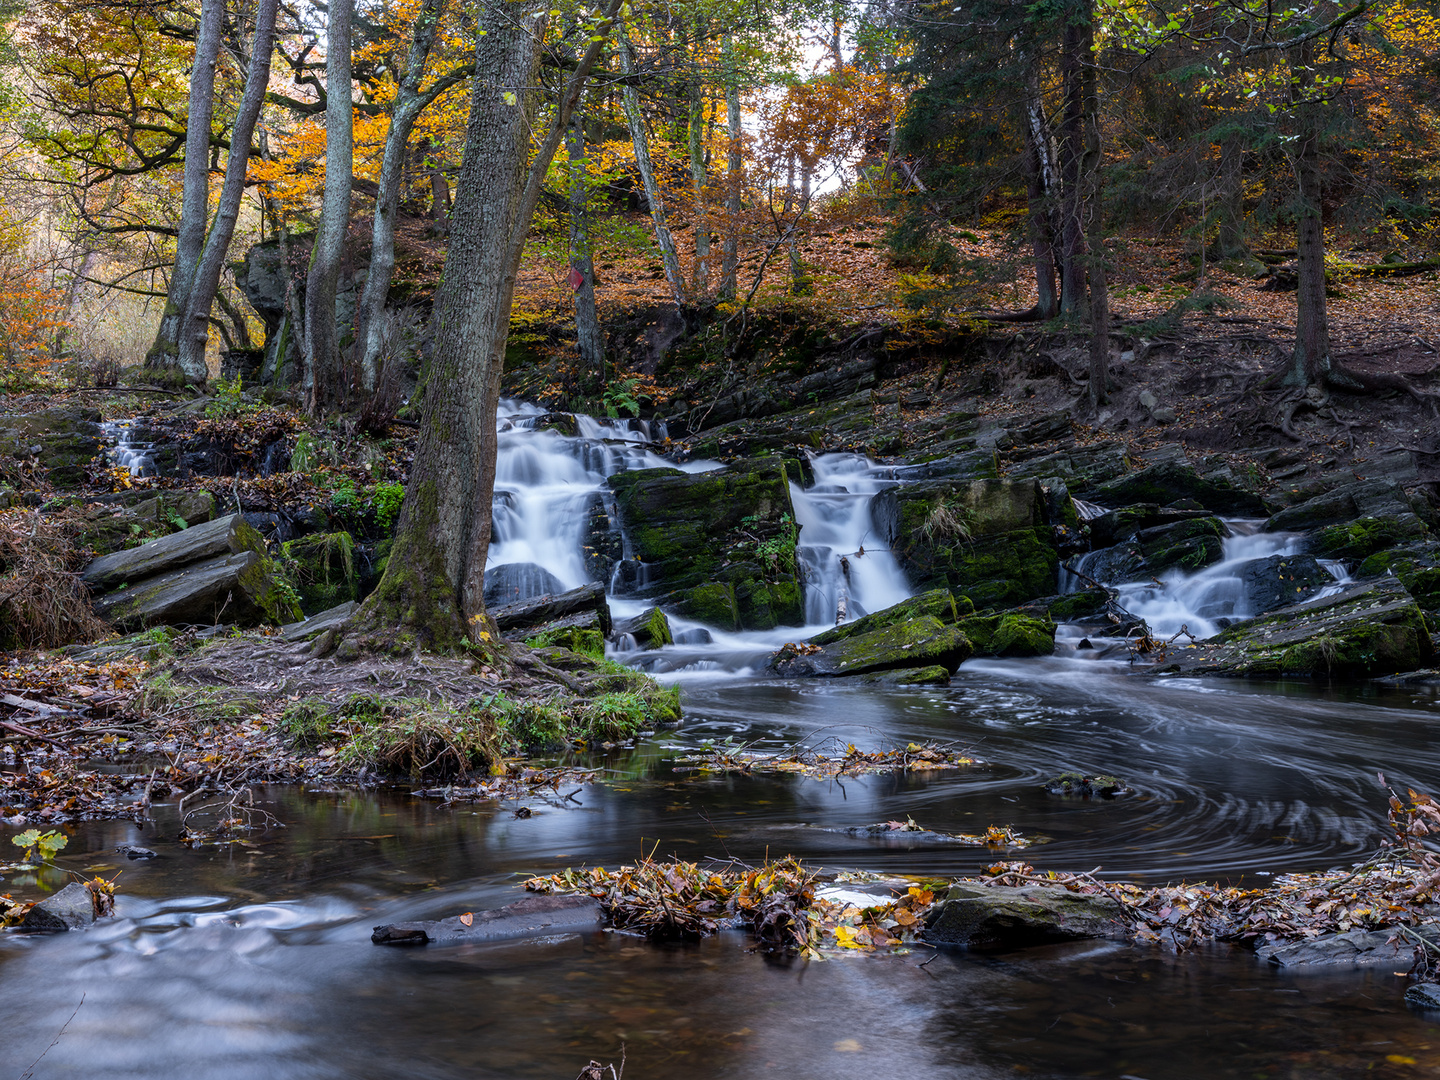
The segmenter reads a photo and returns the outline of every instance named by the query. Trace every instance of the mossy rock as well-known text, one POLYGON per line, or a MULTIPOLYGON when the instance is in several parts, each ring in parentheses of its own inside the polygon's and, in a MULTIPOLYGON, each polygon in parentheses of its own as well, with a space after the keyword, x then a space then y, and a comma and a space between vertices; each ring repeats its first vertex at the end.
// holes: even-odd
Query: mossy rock
POLYGON ((726 583, 712 582, 668 594, 660 601, 676 615, 725 630, 737 630, 740 625, 734 587, 726 583))
POLYGON ((958 625, 971 641, 977 654, 1007 657, 1050 656, 1054 651, 1055 622, 1019 612, 1001 612, 992 614, 974 615, 960 620, 958 625))
POLYGON ((1091 554, 1085 561, 1085 572, 1097 580, 1111 585, 1155 577, 1172 569, 1192 573, 1221 560, 1223 552, 1223 539, 1229 532, 1219 517, 1206 516, 1141 530, 1131 539, 1091 554))
POLYGON ((328 610, 341 604, 358 599, 358 578, 355 565, 355 541, 349 532, 315 534, 286 542, 281 547, 300 597, 301 609, 307 616, 328 610))
POLYGON ((898 552, 902 569, 925 590, 943 587, 969 598, 976 609, 1014 607, 1029 600, 1056 594, 1059 559, 1049 528, 1041 526, 969 541, 959 540, 940 545, 918 544, 903 545, 898 552))
POLYGON ((933 665, 928 667, 894 670, 861 677, 862 682, 893 686, 949 686, 952 674, 945 666, 933 665))
POLYGON ((33 413, 0 416, 0 457, 37 458, 47 481, 55 488, 65 490, 82 487, 86 483, 88 467, 101 450, 99 422, 101 417, 97 410, 70 406, 33 413))
POLYGON ((525 639, 525 645, 537 649, 556 647, 564 648, 574 653, 599 659, 605 656, 605 637, 598 628, 564 627, 542 632, 525 639))
POLYGON ((1261 516, 1265 514, 1264 504, 1257 494, 1238 487, 1226 480, 1201 477, 1193 467, 1173 461, 1155 464, 1099 485, 1084 497, 1103 505, 1120 506, 1139 503, 1151 503, 1164 506, 1186 499, 1192 499, 1213 513, 1261 516))
POLYGON ((1318 556, 1352 562, 1364 560, 1378 552, 1425 536, 1426 530, 1419 518, 1412 514, 1390 517, 1362 517, 1354 521, 1321 529, 1310 541, 1310 550, 1318 556))
POLYGON ((963 596, 958 601, 948 589, 936 589, 913 597, 891 607, 867 615, 852 622, 841 624, 810 639, 811 644, 825 646, 853 637, 869 634, 883 628, 924 616, 933 616, 943 623, 955 623, 961 614, 973 613, 973 606, 963 596))
POLYGON ((1096 616, 1103 612, 1109 600, 1109 595, 1104 589, 1087 589, 1082 591, 1065 595, 1057 598, 1048 605, 1048 613, 1051 619, 1057 622, 1067 622, 1081 620, 1096 616))
POLYGON ((936 617, 927 615, 877 629, 869 633, 849 637, 817 649, 813 645, 800 648, 786 646, 771 657, 771 666, 783 677, 864 675, 893 670, 937 666, 952 672, 974 652, 971 643, 956 626, 944 624, 936 617))

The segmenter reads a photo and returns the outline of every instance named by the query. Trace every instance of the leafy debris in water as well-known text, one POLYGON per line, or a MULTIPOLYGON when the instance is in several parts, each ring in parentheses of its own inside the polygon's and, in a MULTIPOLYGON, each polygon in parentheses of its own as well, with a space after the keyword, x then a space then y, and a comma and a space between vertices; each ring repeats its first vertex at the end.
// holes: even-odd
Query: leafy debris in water
POLYGON ((700 752, 679 758, 677 771, 740 772, 763 774, 788 773, 823 779, 891 772, 919 772, 957 769, 974 764, 976 759, 956 749, 933 743, 920 744, 910 743, 903 747, 886 750, 863 751, 853 744, 836 742, 834 755, 803 749, 791 749, 778 754, 755 753, 731 743, 708 745, 700 752))
POLYGON ((925 837, 935 842, 977 847, 988 846, 992 847, 1025 848, 1031 846, 1037 840, 1024 837, 1007 826, 991 826, 982 834, 960 834, 940 832, 923 827, 907 816, 905 821, 894 820, 840 830, 850 836, 879 838, 909 834, 925 837))
MULTIPOLYGON (((558 795, 562 786, 587 786, 599 780, 599 770, 570 767, 536 768, 527 766, 518 761, 504 761, 492 766, 492 775, 465 785, 451 785, 413 791, 414 796, 426 798, 439 798, 448 802, 478 800, 512 800, 548 794, 558 795)), ((576 792, 570 792, 562 801, 571 799, 576 792)), ((517 816, 529 817, 531 813, 527 810, 517 816)))

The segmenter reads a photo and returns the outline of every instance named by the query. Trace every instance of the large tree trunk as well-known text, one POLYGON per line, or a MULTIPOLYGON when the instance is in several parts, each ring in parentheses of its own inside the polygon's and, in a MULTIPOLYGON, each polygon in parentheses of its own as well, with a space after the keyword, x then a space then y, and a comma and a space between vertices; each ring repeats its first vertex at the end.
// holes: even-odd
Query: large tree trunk
MULTIPOLYGON (((165 307, 156 337, 146 357, 146 367, 173 367, 179 364, 182 326, 206 236, 209 215, 209 156, 216 64, 223 34, 225 0, 202 0, 196 42, 196 51, 190 77, 181 214, 177 236, 175 266, 170 278, 165 307)), ((187 378, 203 383, 209 374, 203 366, 197 370, 183 371, 187 378)))
POLYGON ((593 256, 588 208, 589 188, 583 117, 577 112, 567 137, 570 177, 569 207, 570 217, 570 257, 578 349, 581 371, 593 376, 596 386, 604 385, 604 336, 600 326, 595 302, 593 256))
POLYGON ((1060 156, 1062 187, 1060 206, 1060 242, 1061 312, 1068 316, 1080 314, 1085 304, 1086 258, 1084 223, 1083 158, 1086 135, 1085 126, 1084 73, 1091 60, 1084 47, 1088 22, 1088 0, 1072 0, 1067 4, 1060 61, 1063 95, 1060 156))
POLYGON ((718 291, 721 299, 734 299, 737 294, 739 223, 742 206, 741 197, 742 167, 742 122, 738 74, 731 36, 726 35, 722 44, 722 57, 726 66, 727 154, 727 184, 726 201, 727 221, 722 248, 721 278, 718 291))
POLYGON ((666 277, 677 306, 685 307, 687 302, 685 282, 667 220, 665 207, 655 176, 649 152, 648 135, 640 105, 638 91, 633 84, 634 64, 628 40, 622 32, 617 43, 622 74, 625 76, 621 96, 645 196, 649 207, 666 277))
POLYGON ((243 198, 251 141, 267 92, 272 62, 277 0, 259 0, 245 87, 232 131, 227 165, 216 214, 205 243, 185 310, 179 350, 180 367, 187 372, 205 370, 210 308, 216 296, 243 198))
POLYGON ((326 168, 321 218, 306 284, 305 351, 311 375, 309 408, 314 414, 345 405, 349 387, 337 337, 337 289, 349 221, 353 166, 353 126, 351 34, 354 0, 331 0, 328 13, 327 48, 326 168))
POLYGON ((383 154, 372 231, 371 257, 364 288, 356 310, 356 350, 360 355, 360 378, 365 390, 373 390, 377 384, 380 353, 385 339, 384 312, 395 263, 395 223, 407 146, 415 121, 432 98, 421 95, 420 88, 425 68, 447 0, 425 0, 415 23, 404 74, 397 90, 383 154))
POLYGON ((1320 123, 1319 106, 1304 99, 1313 91, 1313 47, 1308 45, 1300 49, 1299 72, 1291 72, 1299 99, 1296 109, 1297 139, 1294 165, 1297 184, 1296 207, 1297 261, 1297 310, 1295 346, 1291 366, 1284 381, 1289 385, 1304 386, 1323 383, 1329 373, 1331 364, 1325 284, 1325 250, 1323 230, 1319 157, 1320 123))

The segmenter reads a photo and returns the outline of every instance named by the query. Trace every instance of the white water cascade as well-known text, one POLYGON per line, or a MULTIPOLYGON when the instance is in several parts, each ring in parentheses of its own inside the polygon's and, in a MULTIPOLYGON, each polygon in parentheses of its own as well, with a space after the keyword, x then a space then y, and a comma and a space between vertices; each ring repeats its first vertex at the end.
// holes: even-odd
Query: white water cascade
POLYGON ((859 455, 835 453, 816 456, 810 460, 816 483, 808 489, 792 483, 790 491, 797 521, 801 527, 797 556, 805 578, 805 615, 807 624, 827 627, 834 624, 840 611, 848 621, 899 603, 912 595, 910 585, 884 538, 877 533, 871 514, 872 497, 896 483, 887 470, 859 455))
POLYGON ((108 450, 108 458, 118 467, 124 468, 134 477, 155 476, 152 443, 134 440, 134 422, 130 420, 103 421, 100 425, 102 434, 107 440, 114 439, 114 446, 108 450))
MULTIPOLYGON (((1231 534, 1223 539, 1221 560, 1194 573, 1172 570, 1156 580, 1132 582, 1102 582, 1117 590, 1119 606, 1145 620, 1154 636, 1168 638, 1184 628, 1197 639, 1213 636, 1232 623, 1258 614, 1249 604, 1241 572, 1252 562, 1278 556, 1300 555, 1300 535, 1258 532, 1259 521, 1231 520, 1226 522, 1231 534)), ((1324 560, 1318 562, 1335 580, 1335 585, 1313 595, 1320 596, 1348 581, 1343 564, 1324 560)), ((1081 559, 1077 569, 1084 573, 1089 554, 1081 559)))

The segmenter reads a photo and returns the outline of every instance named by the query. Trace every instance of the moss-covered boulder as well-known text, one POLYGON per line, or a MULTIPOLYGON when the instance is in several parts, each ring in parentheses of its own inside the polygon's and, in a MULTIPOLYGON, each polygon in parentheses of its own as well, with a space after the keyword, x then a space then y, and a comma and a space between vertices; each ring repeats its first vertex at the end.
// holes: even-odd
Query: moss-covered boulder
POLYGON ((1245 598, 1245 607, 1252 613, 1259 614, 1302 602, 1323 588, 1334 583, 1334 579, 1311 555, 1279 555, 1251 561, 1242 567, 1239 574, 1245 598))
POLYGON ((605 654, 606 632, 600 612, 596 610, 586 610, 562 617, 532 628, 525 640, 525 644, 536 649, 559 647, 575 653, 597 659, 603 659, 605 654))
POLYGON ((902 669, 877 673, 860 677, 862 682, 893 686, 947 686, 951 683, 952 672, 944 666, 935 665, 927 667, 902 669))
POLYGON ((1086 620, 1101 615, 1105 610, 1110 601, 1110 593, 1103 589, 1090 588, 1061 596, 1047 599, 1046 608, 1049 618, 1058 623, 1086 620))
POLYGON ((608 480, 629 545, 644 572, 633 574, 637 593, 656 598, 676 613, 725 628, 763 629, 803 623, 803 606, 795 553, 798 532, 789 493, 790 466, 780 457, 736 462, 724 472, 692 474, 666 469, 621 473, 608 480))
MULTIPOLYGON (((1432 540, 1376 553, 1363 561, 1354 572, 1357 578, 1368 578, 1391 574, 1409 591, 1421 608, 1428 612, 1440 612, 1440 542, 1432 540)), ((1433 630, 1440 630, 1434 621, 1427 619, 1433 630)))
POLYGON ((1157 670, 1198 674, 1248 675, 1373 676, 1422 668, 1433 655, 1430 629, 1416 601, 1394 577, 1384 577, 1374 581, 1357 583, 1333 594, 1235 624, 1216 636, 1192 647, 1172 650, 1157 670))
POLYGON ((300 605, 306 616, 317 614, 358 598, 358 579, 355 566, 355 544, 350 532, 315 534, 286 542, 282 546, 287 566, 300 597, 300 605))
POLYGON ((975 615, 960 619, 958 625, 972 643, 976 654, 1003 657, 1050 656, 1054 653, 1056 624, 1051 620, 1024 613, 1011 611, 991 614, 975 615))
POLYGON ((69 406, 28 414, 0 415, 0 457, 23 460, 37 460, 46 480, 54 487, 63 490, 81 487, 86 481, 87 468, 101 450, 100 414, 97 410, 69 406))
POLYGON ((1273 515, 1265 526, 1266 531, 1302 531, 1348 522, 1360 517, 1401 518, 1414 514, 1415 508, 1405 490, 1393 480, 1377 479, 1344 484, 1318 494, 1305 501, 1286 508, 1273 515))
POLYGON ((1129 928, 1119 903, 1109 896, 1071 892, 1062 888, 1044 886, 1006 887, 957 881, 942 900, 926 914, 925 940, 932 943, 996 949, 1017 948, 1087 938, 1128 938, 1129 928))
POLYGON ((1111 546, 1134 536, 1139 532, 1180 522, 1209 516, 1207 511, 1162 506, 1155 503, 1140 503, 1110 510, 1091 519, 1086 524, 1090 532, 1092 546, 1097 549, 1111 546))
POLYGON ((1378 517, 1366 516, 1352 521, 1323 528, 1310 539, 1309 548, 1316 556, 1353 562, 1359 562, 1380 551, 1423 538, 1427 535, 1427 529, 1416 515, 1408 513, 1399 515, 1378 517))
POLYGON ((1220 477, 1202 477, 1192 466, 1176 461, 1163 461, 1099 485, 1086 494, 1084 498, 1102 505, 1125 506, 1138 503, 1171 504, 1181 500, 1192 500, 1213 513, 1264 517, 1265 509, 1259 496, 1220 477))
POLYGON ((664 612, 657 607, 652 607, 631 618, 614 620, 611 637, 617 642, 617 647, 625 650, 642 649, 657 649, 675 642, 669 621, 664 612))
POLYGON ((931 616, 946 624, 954 623, 963 615, 973 612, 973 607, 965 597, 956 598, 948 589, 938 589, 917 595, 891 607, 867 615, 852 622, 843 623, 810 639, 810 644, 824 646, 853 637, 866 635, 888 627, 924 616, 931 616))
POLYGON ((1130 540, 1090 554, 1084 559, 1083 570, 1087 575, 1103 583, 1116 584, 1154 577, 1174 569, 1192 573, 1220 560, 1222 556, 1223 538, 1228 535, 1228 529, 1218 517, 1203 517, 1183 520, 1142 530, 1130 540))
POLYGON ((846 638, 825 646, 786 646, 771 656, 770 667, 783 677, 863 675, 902 669, 941 667, 952 674, 973 651, 970 642, 956 626, 943 623, 934 616, 926 615, 846 638))

